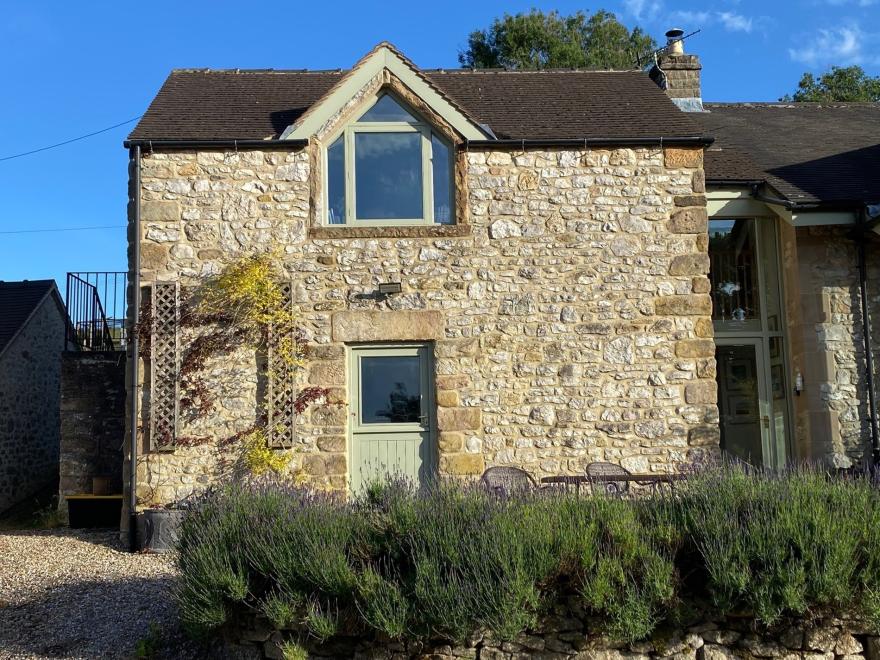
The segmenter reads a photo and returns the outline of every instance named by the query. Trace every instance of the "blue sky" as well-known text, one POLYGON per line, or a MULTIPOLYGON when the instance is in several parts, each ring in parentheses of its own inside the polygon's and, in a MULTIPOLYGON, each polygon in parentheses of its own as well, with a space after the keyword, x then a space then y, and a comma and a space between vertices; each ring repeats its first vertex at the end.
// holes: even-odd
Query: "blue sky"
MULTIPOLYGON (((565 12, 606 8, 630 26, 640 25, 661 41, 665 28, 703 29, 685 47, 703 58, 703 98, 716 101, 773 100, 794 89, 803 71, 822 71, 830 65, 861 64, 871 75, 880 75, 880 0, 614 0, 590 5, 560 0, 551 3, 486 0, 437 3, 403 2, 317 2, 263 3, 174 1, 128 2, 49 2, 10 0, 0 10, 0 52, 3 64, 3 101, 0 105, 0 158, 88 133, 142 114, 172 67, 250 68, 347 68, 379 40, 391 40, 421 67, 455 67, 470 30, 487 26, 495 16, 536 8, 565 12)), ((126 210, 127 152, 121 147, 131 124, 80 142, 27 157, 0 162, 0 231, 124 225, 126 210)), ((62 287, 67 270, 123 270, 126 266, 124 228, 50 233, 0 233, 0 280, 55 278, 62 287)))

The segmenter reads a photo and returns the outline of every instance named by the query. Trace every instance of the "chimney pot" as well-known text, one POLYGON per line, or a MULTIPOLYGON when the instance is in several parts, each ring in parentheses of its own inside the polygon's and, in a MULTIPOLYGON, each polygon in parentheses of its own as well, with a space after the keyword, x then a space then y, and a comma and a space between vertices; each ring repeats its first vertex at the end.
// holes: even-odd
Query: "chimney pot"
POLYGON ((667 45, 666 49, 667 53, 674 55, 679 55, 684 53, 682 37, 684 33, 684 30, 677 28, 672 28, 665 33, 667 40, 667 45))

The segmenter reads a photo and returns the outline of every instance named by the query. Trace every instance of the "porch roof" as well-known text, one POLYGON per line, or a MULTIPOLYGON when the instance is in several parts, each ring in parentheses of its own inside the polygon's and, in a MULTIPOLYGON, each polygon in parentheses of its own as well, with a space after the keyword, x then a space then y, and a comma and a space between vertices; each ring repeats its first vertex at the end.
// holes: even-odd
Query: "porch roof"
POLYGON ((796 203, 860 204, 880 202, 880 103, 707 103, 704 107, 710 112, 693 114, 717 140, 706 151, 705 169, 708 180, 740 181, 765 180, 789 200, 796 203))

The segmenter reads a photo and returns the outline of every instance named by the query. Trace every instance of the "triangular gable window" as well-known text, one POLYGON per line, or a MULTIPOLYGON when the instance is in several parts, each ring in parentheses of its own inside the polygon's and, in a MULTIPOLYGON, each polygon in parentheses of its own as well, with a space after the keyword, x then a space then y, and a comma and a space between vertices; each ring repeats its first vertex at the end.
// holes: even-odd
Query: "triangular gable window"
POLYGON ((417 124, 422 122, 399 104, 392 96, 385 94, 356 121, 361 122, 401 122, 417 124))

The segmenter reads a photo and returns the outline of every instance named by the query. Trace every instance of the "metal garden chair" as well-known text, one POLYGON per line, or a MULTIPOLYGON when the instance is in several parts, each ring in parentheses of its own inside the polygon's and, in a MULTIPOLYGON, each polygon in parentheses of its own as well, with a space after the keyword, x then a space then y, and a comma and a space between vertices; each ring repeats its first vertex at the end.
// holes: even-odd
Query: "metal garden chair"
POLYGON ((515 467, 497 466, 488 468, 481 477, 480 481, 481 485, 491 492, 502 495, 508 495, 512 493, 532 490, 538 487, 533 477, 526 471, 515 467))
POLYGON ((603 486, 607 494, 614 496, 622 496, 629 491, 630 482, 626 479, 618 481, 608 478, 618 476, 629 477, 633 474, 625 468, 619 465, 607 462, 594 462, 587 465, 586 470, 586 476, 591 482, 597 477, 602 477, 601 481, 597 482, 603 486))

